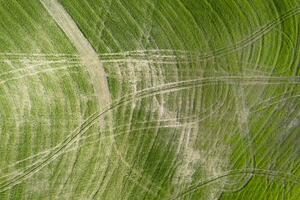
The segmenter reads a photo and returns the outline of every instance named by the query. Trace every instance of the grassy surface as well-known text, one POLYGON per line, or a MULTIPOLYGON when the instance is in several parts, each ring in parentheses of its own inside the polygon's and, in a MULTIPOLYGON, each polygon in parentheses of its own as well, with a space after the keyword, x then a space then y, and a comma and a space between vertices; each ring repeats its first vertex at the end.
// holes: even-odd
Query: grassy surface
POLYGON ((0 30, 0 168, 0 199, 196 199, 281 199, 296 200, 300 195, 300 162, 299 43, 300 4, 295 0, 261 1, 169 0, 165 1, 153 0, 110 0, 59 0, 96 51, 106 71, 113 103, 103 114, 99 114, 103 109, 97 99, 88 73, 71 42, 38 1, 17 0, 8 2, 0 1, 0 23, 4 28, 0 30), (100 126, 100 118, 106 119, 107 114, 113 114, 111 126, 100 126))

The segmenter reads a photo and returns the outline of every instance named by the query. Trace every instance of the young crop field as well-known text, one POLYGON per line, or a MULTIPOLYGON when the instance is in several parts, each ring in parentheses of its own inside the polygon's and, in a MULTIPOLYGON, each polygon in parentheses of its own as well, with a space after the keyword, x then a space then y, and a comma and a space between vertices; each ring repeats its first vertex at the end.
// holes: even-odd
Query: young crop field
POLYGON ((300 0, 81 0, 0 0, 0 200, 88 200, 263 200, 300 200, 300 0))

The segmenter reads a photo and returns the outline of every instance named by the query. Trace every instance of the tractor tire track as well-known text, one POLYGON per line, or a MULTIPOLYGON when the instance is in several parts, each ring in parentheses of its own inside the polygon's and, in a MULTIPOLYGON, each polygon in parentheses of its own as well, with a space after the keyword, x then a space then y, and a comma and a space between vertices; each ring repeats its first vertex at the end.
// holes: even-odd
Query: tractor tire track
POLYGON ((254 168, 255 169, 248 168, 244 169, 232 170, 228 171, 222 175, 214 177, 209 178, 196 184, 190 186, 187 190, 176 196, 169 199, 174 200, 180 198, 193 192, 204 186, 205 186, 226 177, 231 176, 242 174, 252 174, 257 176, 276 177, 284 179, 286 182, 288 178, 290 182, 297 184, 299 184, 300 180, 300 177, 295 175, 279 171, 275 171, 262 169, 254 168))
MULTIPOLYGON (((77 138, 82 136, 98 119, 108 112, 134 100, 156 95, 161 93, 165 93, 187 89, 193 87, 198 87, 205 83, 211 83, 223 81, 245 81, 245 78, 250 84, 253 80, 254 82, 269 81, 280 81, 280 83, 284 83, 289 82, 296 84, 300 84, 300 77, 264 77, 250 76, 246 77, 236 76, 227 77, 210 77, 178 82, 171 83, 145 89, 135 93, 125 96, 114 103, 109 107, 103 111, 99 113, 94 113, 91 117, 75 130, 79 131, 73 135, 72 134, 67 137, 56 150, 52 152, 43 160, 38 162, 34 165, 29 168, 24 170, 21 175, 17 175, 16 177, 12 177, 10 180, 0 183, 0 193, 5 191, 9 189, 9 188, 26 179, 37 172, 55 159, 64 151, 77 140, 77 138)), ((231 83, 225 82, 231 84, 231 83)))

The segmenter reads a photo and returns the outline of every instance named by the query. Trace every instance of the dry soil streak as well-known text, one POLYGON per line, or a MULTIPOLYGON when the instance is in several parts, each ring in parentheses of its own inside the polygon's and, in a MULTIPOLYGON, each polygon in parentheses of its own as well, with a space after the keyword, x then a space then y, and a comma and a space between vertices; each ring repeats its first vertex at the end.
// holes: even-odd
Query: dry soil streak
POLYGON ((97 54, 89 42, 80 30, 72 18, 60 3, 56 0, 41 0, 41 2, 48 12, 52 17, 67 36, 77 50, 79 54, 82 63, 86 66, 94 88, 95 92, 97 96, 102 109, 109 106, 111 102, 111 98, 104 68, 97 54))

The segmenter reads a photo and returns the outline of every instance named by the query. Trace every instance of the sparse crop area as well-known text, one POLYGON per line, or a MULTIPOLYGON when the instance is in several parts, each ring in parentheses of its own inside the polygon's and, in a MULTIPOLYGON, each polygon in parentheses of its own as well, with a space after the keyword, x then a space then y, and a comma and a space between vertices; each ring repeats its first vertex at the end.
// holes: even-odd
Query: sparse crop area
POLYGON ((102 200, 254 200, 298 200, 300 195, 300 0, 225 0, 30 0, 0 0, 0 200, 68 199, 73 200, 97 199, 102 200))

